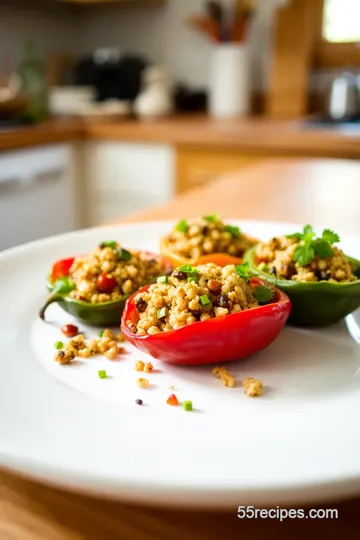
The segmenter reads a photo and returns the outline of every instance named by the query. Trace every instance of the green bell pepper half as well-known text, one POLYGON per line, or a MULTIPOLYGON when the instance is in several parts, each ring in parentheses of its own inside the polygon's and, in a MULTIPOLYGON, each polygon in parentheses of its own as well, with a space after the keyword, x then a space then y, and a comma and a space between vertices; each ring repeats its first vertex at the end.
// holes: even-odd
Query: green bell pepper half
MULTIPOLYGON (((49 305, 53 303, 59 304, 61 308, 83 323, 88 325, 100 327, 117 326, 120 324, 121 316, 125 306, 126 301, 134 292, 123 296, 117 300, 97 304, 76 300, 69 295, 72 289, 64 283, 63 287, 55 287, 59 280, 66 279, 69 273, 74 258, 69 259, 65 259, 54 264, 51 274, 48 276, 47 285, 48 290, 52 293, 40 310, 39 315, 41 319, 45 320, 45 313, 49 305), (54 282, 53 276, 57 278, 54 282)), ((163 274, 170 274, 172 270, 171 263, 165 258, 157 255, 144 252, 150 258, 155 259, 163 264, 164 270, 163 274)))
MULTIPOLYGON (((359 280, 348 283, 335 283, 326 281, 314 282, 297 282, 292 280, 280 279, 276 279, 276 287, 285 292, 291 300, 292 304, 292 310, 288 322, 292 325, 317 327, 329 325, 337 322, 360 307, 360 266, 360 261, 347 256, 348 260, 356 264, 355 274, 359 280)), ((275 276, 259 269, 256 260, 256 246, 254 246, 244 254, 244 262, 249 262, 251 271, 256 274, 271 282, 274 281, 275 276)))

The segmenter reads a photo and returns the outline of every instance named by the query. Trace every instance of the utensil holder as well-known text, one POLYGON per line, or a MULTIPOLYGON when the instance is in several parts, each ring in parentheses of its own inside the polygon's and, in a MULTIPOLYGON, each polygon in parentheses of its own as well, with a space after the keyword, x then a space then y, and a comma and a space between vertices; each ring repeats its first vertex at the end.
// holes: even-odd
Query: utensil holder
POLYGON ((210 84, 209 107, 210 115, 216 118, 229 118, 245 116, 249 114, 250 108, 250 89, 249 78, 248 51, 246 46, 241 46, 229 43, 216 46, 213 51, 210 73, 210 84))

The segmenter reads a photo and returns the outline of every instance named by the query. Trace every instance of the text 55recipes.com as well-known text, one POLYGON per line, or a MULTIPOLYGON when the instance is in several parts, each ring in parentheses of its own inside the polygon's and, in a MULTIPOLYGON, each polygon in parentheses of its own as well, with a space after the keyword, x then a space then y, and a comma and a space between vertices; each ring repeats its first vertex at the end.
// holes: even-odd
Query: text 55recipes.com
POLYGON ((260 509, 253 506, 238 506, 237 517, 240 519, 272 519, 282 521, 286 519, 338 519, 338 509, 297 509, 281 508, 277 505, 276 508, 266 509, 260 509))

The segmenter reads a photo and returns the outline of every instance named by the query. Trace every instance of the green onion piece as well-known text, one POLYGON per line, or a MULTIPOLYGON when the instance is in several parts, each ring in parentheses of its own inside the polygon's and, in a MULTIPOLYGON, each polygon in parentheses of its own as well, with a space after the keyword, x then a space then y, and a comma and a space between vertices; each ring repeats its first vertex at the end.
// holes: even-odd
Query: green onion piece
POLYGON ((99 370, 98 373, 98 375, 100 379, 104 379, 107 378, 107 374, 106 370, 99 370))
POLYGON ((230 233, 233 237, 239 237, 240 235, 240 231, 239 227, 230 225, 225 225, 224 229, 225 231, 230 233))
POLYGON ((160 284, 168 284, 168 276, 164 275, 166 276, 161 276, 157 279, 157 283, 160 284))
POLYGON ((58 340, 55 344, 55 349, 60 350, 64 348, 64 346, 63 342, 59 341, 58 340))
POLYGON ((102 336, 103 338, 104 330, 101 330, 98 335, 101 339, 102 336))
POLYGON ((117 248, 117 244, 118 245, 116 241, 104 241, 100 243, 99 246, 102 249, 108 247, 113 249, 117 248))
POLYGON ((189 275, 187 278, 187 282, 193 282, 197 283, 197 276, 193 275, 189 275))
POLYGON ((208 296, 207 295, 203 295, 201 296, 200 297, 200 303, 203 307, 207 306, 211 304, 211 302, 208 296))
POLYGON ((117 257, 119 261, 128 261, 130 260, 132 256, 130 252, 128 250, 121 248, 119 248, 118 251, 118 257, 117 257))
POLYGON ((187 231, 188 227, 187 221, 185 219, 181 219, 176 226, 176 230, 179 232, 185 233, 187 231))
POLYGON ((203 218, 204 220, 210 223, 215 223, 219 218, 217 214, 211 214, 213 215, 209 215, 203 216, 203 218))
POLYGON ((183 402, 183 407, 185 411, 191 411, 193 410, 193 406, 192 401, 188 400, 183 402))
POLYGON ((164 318, 166 315, 167 311, 166 307, 164 307, 162 308, 157 311, 157 318, 160 319, 164 318))

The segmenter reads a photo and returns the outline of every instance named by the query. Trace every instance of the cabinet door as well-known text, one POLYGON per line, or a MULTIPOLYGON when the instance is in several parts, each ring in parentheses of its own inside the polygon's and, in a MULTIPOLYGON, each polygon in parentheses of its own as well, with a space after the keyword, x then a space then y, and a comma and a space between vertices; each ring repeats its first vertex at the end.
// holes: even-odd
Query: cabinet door
POLYGON ((164 203, 171 199, 174 193, 174 152, 171 146, 156 144, 145 144, 114 142, 102 142, 87 144, 85 160, 86 166, 85 180, 88 215, 88 224, 93 225, 99 225, 164 203))
POLYGON ((208 183, 217 179, 226 172, 234 171, 253 164, 265 158, 271 157, 264 154, 255 153, 253 154, 244 154, 236 150, 210 148, 195 148, 197 149, 183 148, 179 149, 177 155, 177 191, 181 192, 208 184, 208 183))

